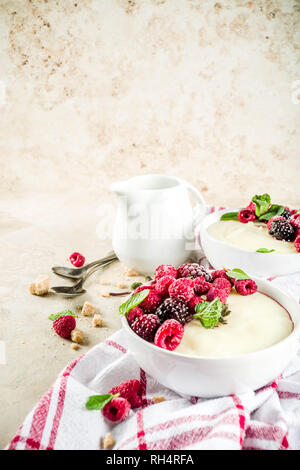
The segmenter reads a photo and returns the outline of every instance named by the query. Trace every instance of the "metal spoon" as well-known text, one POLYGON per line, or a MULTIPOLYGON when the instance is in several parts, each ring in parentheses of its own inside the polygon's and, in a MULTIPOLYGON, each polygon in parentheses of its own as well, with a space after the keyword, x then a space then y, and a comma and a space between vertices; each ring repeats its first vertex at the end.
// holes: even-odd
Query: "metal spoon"
POLYGON ((86 290, 82 288, 83 284, 93 273, 102 268, 110 264, 114 261, 114 259, 109 261, 104 264, 99 265, 99 264, 93 267, 82 276, 76 283, 71 286, 59 286, 51 287, 51 291, 56 292, 54 293, 69 297, 73 297, 81 295, 87 292, 86 291, 86 290))
POLYGON ((106 264, 108 262, 112 262, 118 259, 113 251, 106 256, 105 257, 90 263, 85 266, 81 268, 71 268, 59 266, 56 266, 52 267, 52 270, 55 274, 65 278, 76 279, 74 280, 81 279, 89 270, 89 269, 97 265, 101 266, 106 264))

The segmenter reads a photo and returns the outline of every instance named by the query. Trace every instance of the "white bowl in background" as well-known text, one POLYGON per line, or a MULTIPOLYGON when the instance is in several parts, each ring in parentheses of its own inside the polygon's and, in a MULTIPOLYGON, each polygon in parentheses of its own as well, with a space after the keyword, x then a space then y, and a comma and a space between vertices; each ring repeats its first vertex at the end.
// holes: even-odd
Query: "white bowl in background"
POLYGON ((247 274, 260 277, 269 277, 294 273, 300 271, 300 254, 296 253, 286 254, 270 253, 266 254, 253 251, 247 251, 216 239, 207 232, 209 226, 219 221, 222 214, 228 212, 239 211, 239 209, 220 210, 206 216, 196 230, 196 234, 200 232, 201 244, 205 255, 214 269, 223 269, 224 267, 232 269, 238 267, 244 270, 247 274))
POLYGON ((258 286, 259 291, 268 295, 280 303, 289 313, 294 324, 294 328, 291 334, 277 344, 259 351, 236 356, 218 357, 189 356, 160 348, 140 338, 137 334, 133 332, 128 324, 126 317, 122 317, 122 325, 130 351, 141 368, 163 385, 184 396, 215 397, 247 392, 260 388, 279 376, 296 353, 298 348, 300 332, 300 306, 296 301, 274 286, 269 282, 254 278, 258 286))

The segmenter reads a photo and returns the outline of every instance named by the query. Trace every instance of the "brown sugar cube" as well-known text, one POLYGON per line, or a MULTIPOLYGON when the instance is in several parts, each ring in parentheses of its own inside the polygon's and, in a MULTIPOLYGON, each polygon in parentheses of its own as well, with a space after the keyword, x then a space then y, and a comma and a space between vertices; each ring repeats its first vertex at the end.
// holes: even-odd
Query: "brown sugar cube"
POLYGON ((117 284, 116 287, 121 288, 119 289, 124 289, 128 287, 127 285, 121 282, 117 284))
POLYGON ((74 350, 78 350, 79 346, 77 343, 73 343, 72 345, 71 343, 71 348, 74 350))
POLYGON ((97 309, 94 305, 87 301, 84 304, 81 312, 83 316, 91 316, 95 313, 97 309))
POLYGON ((111 433, 108 432, 102 439, 101 441, 101 445, 103 449, 111 449, 115 444, 115 440, 111 434, 111 433))
POLYGON ((82 331, 76 328, 71 332, 71 338, 73 342, 78 343, 83 343, 84 339, 84 335, 82 331))
POLYGON ((107 291, 103 291, 105 292, 101 292, 100 296, 101 294, 101 296, 107 298, 105 297, 110 297, 110 293, 107 291))
POLYGON ((49 276, 43 275, 45 276, 40 275, 35 281, 30 284, 29 288, 29 292, 33 295, 37 295, 39 296, 44 295, 48 293, 50 288, 50 280, 49 276))
POLYGON ((153 400, 155 404, 165 401, 166 401, 165 397, 163 396, 153 396, 153 400))
POLYGON ((125 275, 127 275, 129 277, 134 277, 139 276, 139 273, 135 270, 133 268, 129 268, 125 273, 125 275))
POLYGON ((96 327, 102 327, 103 325, 103 320, 100 314, 95 314, 93 318, 93 326, 96 327))

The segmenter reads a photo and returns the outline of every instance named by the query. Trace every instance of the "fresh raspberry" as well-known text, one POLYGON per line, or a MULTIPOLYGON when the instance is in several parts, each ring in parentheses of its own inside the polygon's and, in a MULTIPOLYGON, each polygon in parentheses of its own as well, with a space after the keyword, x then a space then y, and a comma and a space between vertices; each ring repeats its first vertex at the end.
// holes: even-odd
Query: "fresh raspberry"
POLYGON ((205 300, 201 297, 196 295, 194 295, 188 303, 190 309, 193 313, 195 312, 195 308, 197 304, 202 302, 205 300))
POLYGON ((218 278, 213 281, 213 286, 219 289, 223 290, 229 295, 231 291, 232 286, 230 282, 230 281, 225 278, 218 278))
POLYGON ((167 275, 173 277, 173 278, 177 278, 177 271, 175 267, 171 265, 161 265, 156 268, 154 277, 156 281, 162 277, 167 276, 167 275))
POLYGON ((133 331, 139 336, 143 339, 149 342, 153 342, 155 334, 157 330, 161 323, 157 315, 151 314, 145 314, 140 316, 130 325, 133 331))
POLYGON ((175 350, 180 343, 182 339, 184 332, 184 327, 177 321, 173 319, 167 320, 160 326, 155 335, 154 343, 159 347, 169 350, 175 350))
POLYGON ((280 216, 276 216, 272 218, 267 222, 267 227, 269 231, 271 226, 271 225, 273 221, 278 220, 285 220, 284 217, 280 216))
POLYGON ((297 213, 293 215, 292 216, 289 221, 296 229, 300 229, 300 213, 297 213))
POLYGON ((245 209, 249 210, 255 214, 256 209, 256 205, 252 200, 245 209))
POLYGON ((207 295, 207 300, 210 301, 214 300, 217 296, 219 298, 222 303, 226 303, 228 296, 227 291, 219 289, 216 287, 212 286, 208 292, 207 295))
POLYGON ((243 223, 247 223, 251 221, 254 221, 256 217, 254 213, 251 210, 247 209, 242 209, 238 214, 239 221, 243 223))
POLYGON ((155 313, 159 318, 161 322, 163 322, 168 319, 174 319, 183 325, 192 319, 189 307, 185 301, 179 298, 173 297, 175 298, 167 298, 158 308, 155 313))
POLYGON ((85 261, 85 257, 81 254, 79 252, 75 252, 71 254, 69 258, 70 262, 76 267, 80 267, 84 265, 85 261))
POLYGON ((106 404, 102 410, 104 417, 110 421, 115 422, 120 422, 126 419, 130 411, 131 406, 130 405, 129 401, 124 398, 118 397, 117 398, 113 398, 108 404, 106 404))
POLYGON ((222 270, 216 270, 211 272, 213 279, 214 280, 218 278, 224 278, 228 280, 233 286, 234 284, 234 279, 228 276, 226 270, 224 269, 222 270))
POLYGON ((194 279, 194 292, 198 295, 204 294, 208 292, 208 291, 211 286, 205 279, 204 276, 201 276, 194 279))
POLYGON ((139 408, 142 404, 142 387, 140 381, 135 379, 132 379, 113 387, 108 393, 115 394, 119 393, 121 398, 127 399, 132 408, 139 408))
POLYGON ((168 276, 164 276, 157 280, 156 284, 155 285, 155 290, 160 294, 163 296, 168 295, 168 289, 170 285, 174 282, 174 277, 167 275, 168 276))
POLYGON ((133 308, 129 310, 129 311, 127 314, 127 320, 130 326, 134 321, 134 320, 144 314, 143 310, 137 306, 133 308))
POLYGON ((186 301, 187 302, 193 297, 194 293, 193 287, 194 283, 195 282, 191 279, 186 278, 182 278, 176 280, 170 285, 169 290, 170 297, 174 297, 179 298, 186 301))
POLYGON ((298 253, 299 251, 300 253, 300 234, 298 235, 297 236, 294 242, 294 245, 298 253))
POLYGON ((250 279, 247 279, 243 280, 236 280, 235 283, 235 288, 238 294, 243 295, 249 295, 254 294, 257 290, 257 285, 254 280, 250 279))
POLYGON ((75 329, 76 325, 76 321, 74 317, 71 315, 65 315, 56 319, 53 323, 53 328, 56 333, 63 338, 69 338, 71 334, 71 331, 75 329))
POLYGON ((150 289, 150 290, 147 296, 139 305, 140 308, 146 313, 153 313, 160 304, 161 304, 162 300, 162 296, 154 289, 150 289))
POLYGON ((194 278, 202 276, 204 276, 207 282, 211 282, 211 276, 209 272, 202 266, 197 263, 185 263, 178 268, 178 278, 184 278, 189 277, 194 278))

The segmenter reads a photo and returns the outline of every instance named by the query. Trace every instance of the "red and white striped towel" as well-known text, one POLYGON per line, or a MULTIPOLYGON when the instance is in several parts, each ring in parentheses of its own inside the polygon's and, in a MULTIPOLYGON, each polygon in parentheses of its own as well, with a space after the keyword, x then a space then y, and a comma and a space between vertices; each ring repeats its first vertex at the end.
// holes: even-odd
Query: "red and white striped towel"
MULTIPOLYGON (((122 331, 118 331, 106 341, 93 348, 85 355, 74 361, 64 369, 51 388, 29 414, 13 439, 6 448, 13 449, 99 449, 101 438, 110 430, 116 441, 115 449, 165 450, 190 449, 250 449, 273 450, 300 449, 300 351, 283 374, 272 383, 254 392, 236 396, 231 396, 214 399, 183 398, 158 383, 140 369, 131 354, 127 350, 122 331), (144 407, 130 412, 129 418, 120 424, 111 426, 104 421, 100 411, 88 411, 84 406, 89 395, 107 393, 113 385, 132 378, 140 378, 144 389, 144 407), (151 398, 155 395, 162 395, 168 400, 155 405, 151 398)), ((269 279, 298 300, 300 289, 300 273, 289 276, 269 279)))

